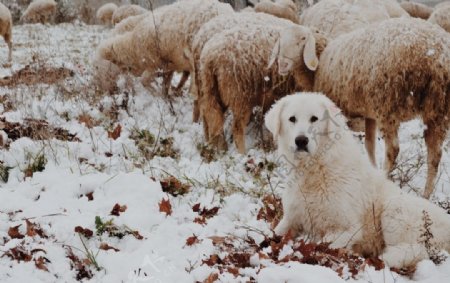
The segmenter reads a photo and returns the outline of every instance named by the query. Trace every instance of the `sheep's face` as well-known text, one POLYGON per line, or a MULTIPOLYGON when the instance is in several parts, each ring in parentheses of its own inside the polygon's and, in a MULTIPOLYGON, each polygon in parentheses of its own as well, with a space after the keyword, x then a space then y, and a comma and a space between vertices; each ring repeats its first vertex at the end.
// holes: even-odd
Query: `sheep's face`
POLYGON ((273 49, 269 63, 269 67, 276 61, 278 65, 278 74, 285 76, 295 68, 306 65, 309 70, 314 71, 316 70, 318 63, 318 58, 316 54, 316 45, 315 38, 312 31, 308 28, 296 25, 281 32, 280 36, 273 49))

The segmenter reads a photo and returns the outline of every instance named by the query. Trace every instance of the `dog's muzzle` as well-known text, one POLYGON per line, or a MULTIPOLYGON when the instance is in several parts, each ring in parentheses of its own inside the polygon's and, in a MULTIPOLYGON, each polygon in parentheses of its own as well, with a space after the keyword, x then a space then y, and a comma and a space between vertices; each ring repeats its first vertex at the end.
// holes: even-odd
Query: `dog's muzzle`
POLYGON ((303 152, 308 152, 308 146, 309 140, 307 136, 301 135, 302 136, 298 136, 295 138, 296 150, 300 152, 305 151, 303 152))

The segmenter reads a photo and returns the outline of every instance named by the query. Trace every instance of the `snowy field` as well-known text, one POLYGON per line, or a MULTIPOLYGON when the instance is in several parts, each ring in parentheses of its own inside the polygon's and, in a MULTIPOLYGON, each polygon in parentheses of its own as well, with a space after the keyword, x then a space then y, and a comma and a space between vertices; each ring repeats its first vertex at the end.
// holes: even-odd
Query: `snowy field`
MULTIPOLYGON (((282 192, 285 178, 274 154, 254 147, 244 156, 238 154, 233 145, 228 153, 219 155, 205 145, 202 125, 192 123, 192 100, 187 94, 187 85, 182 96, 173 99, 173 112, 164 99, 153 96, 133 78, 121 78, 119 95, 109 96, 96 92, 92 85, 90 61, 96 46, 108 31, 102 27, 74 24, 63 24, 56 26, 30 25, 17 26, 14 30, 14 57, 12 66, 4 65, 0 68, 0 125, 1 129, 0 174, 0 282, 72 282, 78 280, 93 282, 272 282, 326 283, 331 282, 450 282, 450 258, 437 265, 429 261, 420 262, 415 270, 392 270, 379 260, 360 258, 343 249, 333 251, 323 244, 308 242, 307 236, 294 239, 273 237, 271 229, 281 216, 279 197, 282 192)), ((406 190, 420 195, 426 173, 426 153, 422 137, 423 125, 417 120, 402 126, 400 163, 393 178, 406 190)), ((440 167, 439 181, 433 201, 448 207, 450 196, 450 142, 447 138, 440 167)), ((0 47, 0 61, 6 62, 7 49, 2 40, 0 47)), ((378 140, 378 162, 383 162, 383 140, 378 140)), ((249 134, 249 142, 258 143, 252 130, 249 134)))

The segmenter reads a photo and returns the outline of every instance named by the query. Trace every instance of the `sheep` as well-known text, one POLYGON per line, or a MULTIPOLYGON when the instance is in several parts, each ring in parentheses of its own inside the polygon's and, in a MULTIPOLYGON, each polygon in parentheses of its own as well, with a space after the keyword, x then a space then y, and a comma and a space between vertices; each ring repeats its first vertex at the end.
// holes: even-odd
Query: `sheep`
MULTIPOLYGON (((424 197, 429 198, 432 193, 442 153, 441 147, 450 123, 450 51, 450 36, 442 29, 426 21, 414 18, 398 18, 384 21, 340 36, 330 42, 321 55, 315 78, 313 90, 325 93, 350 117, 357 116, 364 117, 366 122, 365 146, 372 162, 375 166, 375 140, 377 124, 385 137, 386 149, 385 168, 389 173, 393 168, 399 149, 397 134, 400 123, 420 116, 426 126, 424 134, 428 155, 428 174, 424 193, 424 197)), ((289 30, 285 30, 280 37, 281 43, 278 63, 282 65, 284 56, 300 51, 294 48, 296 42, 289 30)))
POLYGON ((258 13, 254 14, 250 17, 244 12, 237 13, 232 13, 218 16, 203 25, 196 34, 192 41, 191 50, 185 50, 186 56, 191 59, 191 69, 193 70, 191 76, 190 94, 194 99, 194 112, 193 121, 196 122, 200 119, 197 98, 198 100, 198 90, 197 85, 199 85, 197 78, 199 78, 198 74, 199 68, 201 51, 208 40, 215 35, 223 31, 237 26, 246 27, 256 24, 263 24, 262 22, 268 20, 267 14, 262 14, 258 13))
POLYGON ((174 71, 181 72, 191 72, 190 61, 184 54, 184 49, 188 49, 191 45, 192 40, 195 34, 203 24, 219 14, 234 13, 230 5, 216 1, 204 0, 185 0, 161 7, 155 10, 148 16, 139 21, 133 31, 118 35, 103 42, 98 48, 99 57, 115 64, 123 70, 129 71, 138 77, 147 70, 147 76, 146 81, 152 82, 161 69, 166 81, 163 84, 163 96, 168 93, 169 80, 174 71))
POLYGON ((201 115, 203 119, 205 135, 208 142, 220 150, 226 150, 227 146, 225 142, 223 130, 224 116, 225 111, 229 108, 233 115, 232 133, 234 141, 239 152, 243 154, 245 150, 245 129, 251 118, 254 107, 260 107, 264 113, 276 99, 284 95, 303 88, 303 86, 296 87, 293 77, 283 77, 277 74, 276 68, 271 68, 269 62, 271 51, 277 40, 279 32, 284 29, 293 28, 303 40, 300 46, 303 50, 300 56, 304 62, 301 73, 305 86, 313 82, 311 70, 315 70, 317 62, 317 53, 321 52, 322 41, 311 29, 268 15, 263 15, 267 18, 258 24, 246 25, 241 25, 222 31, 211 38, 204 46, 200 56, 199 85, 199 102, 201 115))
POLYGON ((448 5, 442 5, 434 9, 433 13, 431 15, 428 20, 431 23, 436 24, 440 26, 445 30, 450 33, 450 3, 446 4, 448 5))
POLYGON ((22 15, 20 21, 26 23, 40 23, 44 24, 52 20, 56 12, 57 4, 54 0, 35 0, 29 4, 29 5, 22 15))
POLYGON ((423 19, 428 19, 433 11, 433 9, 432 8, 420 3, 414 2, 408 2, 404 1, 400 3, 400 5, 410 16, 423 19))
POLYGON ((96 15, 96 17, 99 22, 104 25, 111 25, 112 21, 112 17, 114 12, 118 9, 118 6, 116 4, 112 3, 108 3, 103 5, 97 10, 96 15))
POLYGON ((450 5, 450 1, 443 1, 439 3, 434 6, 434 9, 438 9, 444 6, 450 5))
POLYGON ((405 17, 409 17, 409 15, 400 5, 396 0, 374 0, 374 2, 381 2, 384 6, 388 12, 389 16, 392 18, 405 17))
POLYGON ((356 29, 365 27, 371 23, 389 19, 390 17, 384 5, 379 2, 371 0, 360 0, 353 3, 351 0, 323 0, 305 10, 300 19, 300 24, 320 30, 330 39, 332 39, 342 34, 347 33, 356 29))
POLYGON ((134 16, 143 14, 149 11, 138 5, 125 5, 118 8, 113 12, 112 17, 112 24, 115 25, 119 23, 125 19, 131 16, 134 16))
POLYGON ((8 47, 8 61, 11 62, 12 60, 12 26, 13 26, 12 22, 12 18, 11 14, 9 10, 6 6, 1 3, 0 4, 0 34, 4 39, 8 47))
POLYGON ((265 13, 273 15, 277 17, 286 19, 291 21, 295 23, 299 23, 298 11, 297 7, 292 0, 275 0, 275 2, 271 2, 270 0, 264 0, 256 4, 253 11, 258 12, 265 13))
POLYGON ((148 12, 146 13, 134 16, 131 16, 123 20, 119 23, 115 25, 111 32, 112 37, 113 36, 126 33, 127 32, 132 31, 136 26, 139 23, 145 18, 151 16, 152 16, 152 12, 148 12))

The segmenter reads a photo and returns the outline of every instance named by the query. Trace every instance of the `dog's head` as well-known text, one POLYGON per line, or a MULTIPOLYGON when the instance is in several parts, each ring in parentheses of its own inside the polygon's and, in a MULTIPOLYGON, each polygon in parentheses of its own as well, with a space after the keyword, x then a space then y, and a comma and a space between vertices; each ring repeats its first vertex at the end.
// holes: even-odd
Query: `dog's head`
POLYGON ((265 117, 265 125, 273 135, 277 142, 280 153, 287 154, 291 158, 308 154, 312 156, 318 154, 320 148, 325 146, 329 143, 334 142, 337 137, 345 126, 345 119, 342 115, 340 109, 336 107, 332 101, 322 94, 316 93, 299 93, 286 96, 274 104, 265 117))

